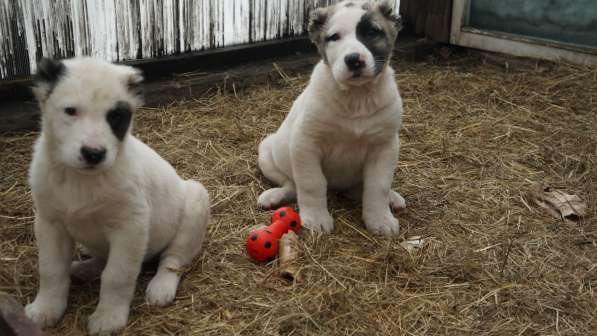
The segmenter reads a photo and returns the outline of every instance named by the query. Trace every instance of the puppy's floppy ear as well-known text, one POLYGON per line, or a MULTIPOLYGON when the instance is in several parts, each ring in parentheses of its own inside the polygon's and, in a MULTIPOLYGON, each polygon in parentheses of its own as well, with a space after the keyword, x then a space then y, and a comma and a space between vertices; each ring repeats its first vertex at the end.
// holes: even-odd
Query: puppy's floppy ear
POLYGON ((403 23, 402 18, 400 15, 397 18, 396 22, 395 20, 395 25, 397 32, 398 32, 402 31, 403 27, 403 23))
POLYGON ((392 4, 387 0, 382 0, 378 5, 378 10, 382 17, 389 21, 391 23, 390 28, 390 35, 393 42, 397 38, 398 34, 402 29, 402 20, 400 16, 396 12, 392 4))
POLYGON ((321 41, 321 33, 324 26, 328 19, 329 13, 329 8, 319 8, 314 10, 310 13, 310 17, 309 21, 308 30, 311 41, 318 45, 321 41))
POLYGON ((398 22, 400 19, 393 7, 388 0, 384 0, 379 3, 378 8, 380 12, 386 19, 391 21, 394 22, 398 22))
POLYGON ((144 79, 142 73, 140 69, 129 66, 122 66, 124 74, 125 83, 130 94, 141 100, 143 99, 143 88, 142 83, 144 79))
POLYGON ((56 84, 64 74, 66 72, 66 68, 63 62, 56 60, 44 57, 39 62, 37 66, 37 71, 33 78, 34 83, 33 92, 37 100, 41 103, 45 101, 50 95, 56 84))

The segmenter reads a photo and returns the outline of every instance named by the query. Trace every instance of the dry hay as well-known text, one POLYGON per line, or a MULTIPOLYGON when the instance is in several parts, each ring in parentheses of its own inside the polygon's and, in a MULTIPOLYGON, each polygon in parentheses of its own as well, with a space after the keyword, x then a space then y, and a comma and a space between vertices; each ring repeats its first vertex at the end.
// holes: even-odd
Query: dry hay
MULTIPOLYGON (((529 61, 514 68, 485 62, 475 53, 456 56, 447 62, 430 59, 424 62, 398 61, 398 80, 405 103, 401 156, 394 185, 407 199, 410 207, 400 215, 401 236, 390 240, 371 235, 363 229, 358 205, 332 195, 331 208, 337 227, 332 235, 317 236, 302 232, 301 280, 293 284, 279 278, 272 267, 249 262, 242 247, 246 228, 268 220, 269 213, 256 209, 256 196, 269 185, 255 169, 257 142, 277 127, 308 78, 307 74, 232 93, 214 91, 192 101, 162 109, 144 109, 136 117, 136 134, 155 148, 187 178, 197 178, 209 188, 213 202, 213 217, 206 246, 182 282, 175 304, 166 308, 152 308, 143 303, 143 293, 152 273, 151 268, 140 277, 126 335, 183 334, 212 335, 390 335, 406 334, 497 335, 594 334, 597 329, 597 232, 595 227, 597 190, 597 70, 529 61), (525 199, 525 188, 536 179, 577 194, 589 202, 589 215, 575 225, 553 218, 525 199), (424 248, 409 255, 399 242, 416 234, 427 239, 424 248)), ((1 170, 0 185, 0 290, 16 295, 23 304, 33 299, 37 278, 30 195, 26 182, 26 171, 35 134, 13 134, 0 137, 1 170)), ((97 304, 99 283, 73 283, 67 314, 52 335, 78 335, 84 331, 86 318, 97 304)))

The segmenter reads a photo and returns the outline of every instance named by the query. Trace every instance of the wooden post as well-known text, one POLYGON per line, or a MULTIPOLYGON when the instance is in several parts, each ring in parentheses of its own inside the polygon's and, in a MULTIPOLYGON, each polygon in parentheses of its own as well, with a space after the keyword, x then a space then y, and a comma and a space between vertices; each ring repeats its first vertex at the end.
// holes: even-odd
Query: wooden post
POLYGON ((412 29, 416 35, 424 36, 435 42, 450 43, 450 36, 452 9, 453 0, 401 0, 400 11, 404 24, 412 29))
POLYGON ((0 292, 0 335, 5 336, 42 336, 43 334, 40 328, 26 316, 22 306, 11 296, 5 293, 0 292))

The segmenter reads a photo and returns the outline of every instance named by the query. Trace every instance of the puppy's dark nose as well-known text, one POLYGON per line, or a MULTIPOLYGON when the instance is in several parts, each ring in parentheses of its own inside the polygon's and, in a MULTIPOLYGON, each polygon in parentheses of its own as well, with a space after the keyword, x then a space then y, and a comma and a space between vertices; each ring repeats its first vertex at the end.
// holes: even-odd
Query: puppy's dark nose
POLYGON ((85 146, 84 145, 81 149, 81 154, 86 163, 90 164, 91 165, 96 165, 100 163, 105 159, 106 153, 106 149, 104 148, 93 148, 85 146))
POLYGON ((361 69, 365 66, 365 62, 361 60, 361 57, 359 53, 353 53, 346 55, 344 60, 348 68, 352 71, 356 71, 361 69))

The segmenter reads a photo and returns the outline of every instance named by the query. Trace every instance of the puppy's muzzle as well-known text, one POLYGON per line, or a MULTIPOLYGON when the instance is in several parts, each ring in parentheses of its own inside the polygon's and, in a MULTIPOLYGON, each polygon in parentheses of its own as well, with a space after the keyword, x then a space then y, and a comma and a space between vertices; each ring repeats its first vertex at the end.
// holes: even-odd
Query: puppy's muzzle
POLYGON ((99 164, 105 159, 106 155, 106 149, 104 148, 95 148, 84 146, 81 149, 81 153, 82 157, 86 163, 92 166, 98 165, 99 164))
POLYGON ((366 62, 361 59, 361 55, 358 53, 353 53, 346 55, 344 59, 346 65, 349 70, 354 71, 359 71, 365 67, 365 63, 366 62))

